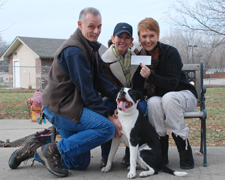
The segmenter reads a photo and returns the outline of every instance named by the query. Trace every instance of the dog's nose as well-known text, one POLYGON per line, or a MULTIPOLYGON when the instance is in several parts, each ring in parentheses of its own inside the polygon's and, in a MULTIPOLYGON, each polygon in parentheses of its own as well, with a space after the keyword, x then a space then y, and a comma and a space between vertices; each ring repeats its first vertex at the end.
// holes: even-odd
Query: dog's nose
POLYGON ((122 91, 120 93, 121 98, 122 96, 123 98, 126 94, 126 92, 122 91))

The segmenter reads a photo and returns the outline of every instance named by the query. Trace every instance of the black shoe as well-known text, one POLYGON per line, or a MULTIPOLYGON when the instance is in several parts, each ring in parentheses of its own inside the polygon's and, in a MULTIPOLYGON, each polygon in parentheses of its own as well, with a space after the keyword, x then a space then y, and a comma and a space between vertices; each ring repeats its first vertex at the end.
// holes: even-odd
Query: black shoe
POLYGON ((187 140, 183 140, 181 137, 177 136, 173 133, 172 132, 172 136, 175 142, 176 143, 180 158, 180 168, 183 169, 193 169, 194 167, 194 160, 191 147, 189 143, 188 138, 187 140))
POLYGON ((130 165, 130 161, 129 157, 128 157, 125 155, 122 160, 122 164, 126 166, 129 166, 130 165))
POLYGON ((169 162, 168 158, 168 154, 169 142, 168 143, 169 139, 169 137, 167 134, 166 136, 160 137, 160 141, 162 154, 162 158, 161 161, 163 165, 167 165, 169 162))
POLYGON ((107 158, 103 158, 102 157, 100 166, 101 168, 106 166, 107 162, 107 158))
POLYGON ((67 169, 63 169, 61 161, 61 156, 58 150, 56 142, 52 142, 37 149, 37 154, 43 163, 50 173, 51 173, 57 176, 62 177, 68 176, 69 173, 67 169))
POLYGON ((192 153, 192 150, 190 146, 188 149, 188 150, 183 151, 179 152, 180 160, 180 168, 183 169, 193 169, 194 167, 194 161, 192 153))
POLYGON ((11 169, 16 169, 21 163, 21 162, 29 159, 34 157, 35 152, 36 154, 36 149, 40 147, 41 145, 41 144, 38 140, 34 135, 32 135, 27 137, 20 148, 13 152, 9 159, 8 164, 11 169))

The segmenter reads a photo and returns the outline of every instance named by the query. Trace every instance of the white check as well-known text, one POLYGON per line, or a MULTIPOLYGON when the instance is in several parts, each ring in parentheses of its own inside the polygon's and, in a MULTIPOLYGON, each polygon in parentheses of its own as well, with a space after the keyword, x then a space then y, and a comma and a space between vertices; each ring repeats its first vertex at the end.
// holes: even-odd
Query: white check
POLYGON ((131 65, 140 65, 140 63, 144 64, 145 65, 151 65, 151 56, 140 56, 132 55, 131 58, 131 65))

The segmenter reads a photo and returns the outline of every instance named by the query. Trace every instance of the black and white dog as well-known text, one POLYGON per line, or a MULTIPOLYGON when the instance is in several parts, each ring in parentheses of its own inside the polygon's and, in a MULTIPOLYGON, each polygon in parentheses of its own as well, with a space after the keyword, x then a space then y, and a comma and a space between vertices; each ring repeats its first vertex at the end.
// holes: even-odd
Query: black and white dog
POLYGON ((157 169, 161 169, 165 172, 178 176, 184 176, 188 173, 182 172, 174 171, 165 166, 161 164, 161 147, 159 138, 155 130, 151 124, 147 120, 143 115, 143 114, 138 111, 137 106, 138 102, 141 98, 141 96, 138 92, 133 90, 129 88, 121 88, 117 95, 117 99, 118 119, 122 126, 122 135, 121 139, 117 139, 113 138, 111 147, 106 166, 101 169, 102 172, 106 172, 110 171, 112 165, 112 161, 119 146, 121 142, 130 148, 130 169, 128 174, 126 178, 131 179, 136 177, 136 168, 137 162, 141 168, 146 169, 143 171, 138 176, 143 177, 159 173, 157 169))

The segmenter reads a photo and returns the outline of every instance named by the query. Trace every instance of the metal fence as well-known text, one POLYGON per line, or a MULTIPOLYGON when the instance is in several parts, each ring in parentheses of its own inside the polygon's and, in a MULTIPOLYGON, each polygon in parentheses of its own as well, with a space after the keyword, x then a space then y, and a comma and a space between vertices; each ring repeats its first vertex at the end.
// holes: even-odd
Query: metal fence
POLYGON ((213 68, 215 69, 204 69, 204 85, 213 86, 225 86, 225 69, 217 69, 213 68))
MULTIPOLYGON (((3 88, 13 88, 38 89, 43 90, 47 84, 47 79, 50 66, 39 66, 41 67, 33 66, 14 66, 0 65, 0 87, 3 88)), ((225 69, 204 69, 204 85, 208 85, 209 86, 214 85, 225 86, 225 69)))
POLYGON ((41 67, 35 66, 11 66, 4 65, 0 66, 0 85, 1 87, 10 88, 16 88, 35 89, 40 89, 40 90, 44 89, 47 84, 47 78, 50 67, 51 66, 39 66, 41 67))

